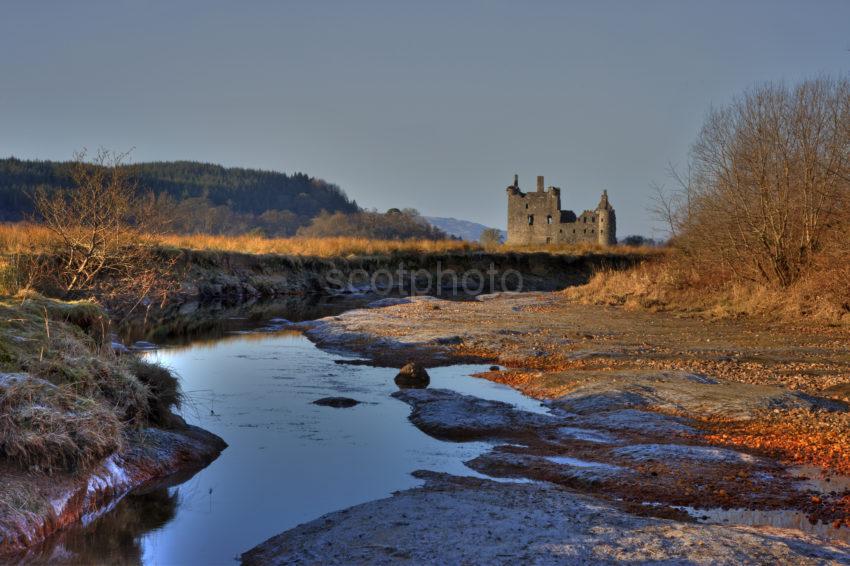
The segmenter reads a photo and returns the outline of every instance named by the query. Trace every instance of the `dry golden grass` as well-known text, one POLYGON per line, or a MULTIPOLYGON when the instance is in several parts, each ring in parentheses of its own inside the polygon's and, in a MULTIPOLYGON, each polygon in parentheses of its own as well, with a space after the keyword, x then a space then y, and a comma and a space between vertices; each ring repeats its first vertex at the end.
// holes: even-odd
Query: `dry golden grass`
POLYGON ((73 471, 90 465, 120 448, 122 424, 108 405, 75 394, 70 386, 56 386, 44 380, 25 378, 8 380, 0 395, 0 440, 3 456, 26 470, 38 470, 49 474, 59 470, 73 471))
MULTIPOLYGON (((539 253, 581 255, 612 253, 612 248, 593 243, 579 243, 575 244, 543 244, 527 245, 505 244, 489 248, 488 251, 518 253, 539 253)), ((662 255, 666 252, 664 248, 644 246, 632 246, 618 245, 615 249, 617 255, 637 254, 647 256, 662 255)))
POLYGON ((42 251, 47 248, 56 241, 56 236, 45 227, 40 225, 23 222, 21 223, 4 223, 0 224, 0 253, 10 254, 23 253, 34 251, 42 251))
POLYGON ((480 249, 478 245, 463 241, 451 240, 373 240, 365 238, 334 237, 328 238, 268 238, 256 235, 239 235, 235 236, 223 235, 193 234, 195 235, 166 235, 158 238, 163 245, 187 249, 258 254, 274 254, 321 257, 341 257, 353 255, 382 255, 400 252, 417 252, 421 253, 442 252, 463 252, 480 249))
MULTIPOLYGON (((592 244, 519 246, 515 245, 501 245, 484 248, 477 243, 457 240, 378 240, 346 237, 314 238, 295 237, 289 238, 269 238, 258 235, 220 235, 198 234, 187 235, 167 234, 153 238, 160 245, 184 249, 257 254, 274 254, 319 257, 343 257, 355 255, 385 255, 395 253, 438 253, 484 251, 499 253, 541 253, 583 255, 598 253, 610 253, 611 249, 592 244)), ((0 253, 9 254, 46 251, 56 242, 56 236, 43 226, 30 223, 0 223, 0 253)), ((662 253, 658 248, 652 248, 620 246, 616 248, 617 255, 634 254, 648 255, 662 253)))
POLYGON ((626 308, 686 312, 717 318, 757 315, 790 322, 811 321, 837 325, 850 325, 850 266, 847 261, 816 262, 806 274, 788 288, 782 288, 751 282, 736 281, 728 274, 706 268, 699 270, 680 261, 673 254, 647 262, 629 270, 606 270, 598 272, 586 285, 565 289, 562 293, 572 300, 587 304, 622 306, 626 308))

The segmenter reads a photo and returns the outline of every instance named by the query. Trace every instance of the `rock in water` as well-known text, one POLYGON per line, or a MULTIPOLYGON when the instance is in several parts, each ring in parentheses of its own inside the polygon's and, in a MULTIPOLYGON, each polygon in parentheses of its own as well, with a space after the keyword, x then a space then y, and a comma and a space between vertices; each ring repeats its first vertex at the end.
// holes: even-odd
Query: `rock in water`
POLYGON ((426 388, 430 382, 430 378, 424 367, 420 364, 416 362, 409 362, 399 370, 399 372, 395 378, 395 382, 401 389, 414 388, 426 388))
POLYGON ((349 408, 359 404, 360 402, 354 399, 343 397, 326 397, 311 402, 316 405, 333 407, 336 408, 349 408))

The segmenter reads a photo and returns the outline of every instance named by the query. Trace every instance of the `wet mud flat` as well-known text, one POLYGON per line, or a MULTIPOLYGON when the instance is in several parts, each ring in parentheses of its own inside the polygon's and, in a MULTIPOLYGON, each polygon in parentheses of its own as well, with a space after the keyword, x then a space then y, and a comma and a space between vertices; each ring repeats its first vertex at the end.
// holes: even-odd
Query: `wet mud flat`
POLYGON ((425 486, 322 518, 281 534, 242 556, 246 563, 311 559, 389 561, 403 556, 426 561, 506 562, 520 558, 546 563, 568 560, 688 560, 699 563, 754 561, 850 562, 850 499, 840 439, 847 439, 848 408, 840 393, 850 366, 844 335, 829 330, 801 335, 788 328, 770 328, 748 323, 719 323, 563 303, 557 294, 481 296, 478 302, 455 304, 426 297, 388 301, 310 324, 306 334, 322 347, 359 352, 377 364, 398 367, 412 358, 430 367, 466 360, 501 364, 479 377, 509 384, 545 402, 548 412, 543 415, 441 389, 404 390, 392 395, 411 406, 410 421, 428 435, 457 442, 488 441, 493 448, 467 462, 469 467, 489 477, 511 480, 520 484, 429 475, 425 486), (832 452, 786 453, 774 445, 736 441, 766 423, 779 421, 827 426, 816 439, 838 440, 832 452), (489 517, 495 520, 476 540, 456 534, 455 524, 478 523, 489 517), (565 527, 562 516, 542 510, 567 505, 578 524, 565 527), (416 512, 423 504, 437 510, 429 514, 416 512), (799 468, 807 459, 819 465, 799 468))

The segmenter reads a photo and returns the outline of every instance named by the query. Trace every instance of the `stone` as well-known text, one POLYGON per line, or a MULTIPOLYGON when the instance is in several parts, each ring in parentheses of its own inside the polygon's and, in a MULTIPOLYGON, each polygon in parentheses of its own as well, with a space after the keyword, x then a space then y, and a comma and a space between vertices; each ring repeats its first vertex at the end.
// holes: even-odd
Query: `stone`
POLYGON ((312 402, 314 405, 325 406, 336 408, 351 408, 361 403, 355 399, 344 397, 326 397, 324 398, 318 399, 312 402))
POLYGON ((409 362, 401 368, 395 378, 395 383, 401 388, 425 388, 430 382, 430 378, 427 372, 423 366, 417 362, 409 362))
POLYGON ((539 435, 538 428, 553 428, 558 425, 567 424, 562 420, 548 415, 521 410, 505 402, 491 400, 487 400, 445 389, 406 389, 392 393, 392 397, 401 400, 412 407, 410 419, 415 426, 427 434, 439 438, 455 440, 464 439, 497 439, 522 438, 539 435))

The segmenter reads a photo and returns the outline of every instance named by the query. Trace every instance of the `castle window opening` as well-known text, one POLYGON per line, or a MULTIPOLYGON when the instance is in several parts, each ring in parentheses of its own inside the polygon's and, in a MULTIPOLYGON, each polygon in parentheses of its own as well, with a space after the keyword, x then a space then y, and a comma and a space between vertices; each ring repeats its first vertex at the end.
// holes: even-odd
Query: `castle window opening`
POLYGON ((533 225, 534 223, 534 215, 528 215, 528 225, 533 225))
POLYGON ((547 224, 552 224, 552 217, 551 215, 547 215, 547 224))

